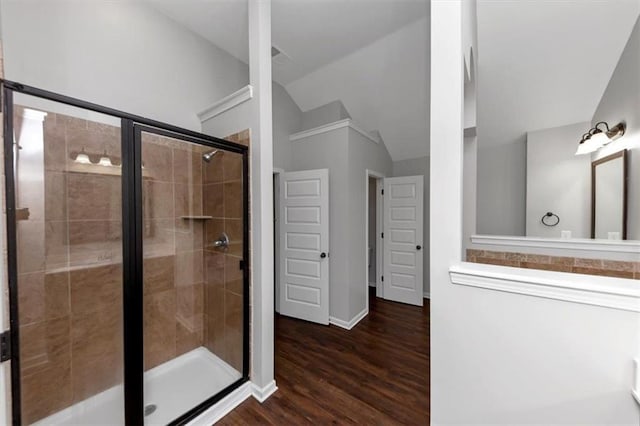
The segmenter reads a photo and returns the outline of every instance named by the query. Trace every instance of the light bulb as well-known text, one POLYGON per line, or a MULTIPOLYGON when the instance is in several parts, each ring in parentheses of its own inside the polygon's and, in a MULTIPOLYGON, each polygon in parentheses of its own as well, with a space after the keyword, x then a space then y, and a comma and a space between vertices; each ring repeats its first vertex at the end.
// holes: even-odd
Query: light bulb
POLYGON ((113 166, 113 165, 110 158, 107 156, 105 155, 101 157, 98 164, 102 166, 113 166))
POLYGON ((77 156, 75 160, 75 162, 82 164, 91 164, 91 162, 88 155, 85 152, 83 148, 82 150, 77 156))

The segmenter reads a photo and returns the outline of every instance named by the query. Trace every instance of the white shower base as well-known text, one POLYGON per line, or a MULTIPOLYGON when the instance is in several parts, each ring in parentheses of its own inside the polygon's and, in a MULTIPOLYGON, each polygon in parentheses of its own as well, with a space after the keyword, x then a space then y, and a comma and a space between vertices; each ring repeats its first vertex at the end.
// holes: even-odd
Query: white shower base
MULTIPOLYGON (((144 376, 145 406, 155 404, 157 408, 153 413, 145 417, 145 424, 154 425, 164 425, 178 417, 230 385, 241 378, 242 374, 202 346, 146 372, 144 376)), ((124 391, 122 385, 118 385, 37 422, 36 425, 113 425, 124 424, 124 391)))

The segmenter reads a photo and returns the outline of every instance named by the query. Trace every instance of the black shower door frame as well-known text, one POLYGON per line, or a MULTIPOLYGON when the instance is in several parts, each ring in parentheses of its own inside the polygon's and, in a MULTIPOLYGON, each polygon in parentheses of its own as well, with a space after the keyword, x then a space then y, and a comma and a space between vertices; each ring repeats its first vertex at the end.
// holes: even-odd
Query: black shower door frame
POLYGON ((249 380, 249 313, 249 166, 248 147, 221 139, 150 119, 15 82, 0 79, 2 86, 2 111, 4 115, 4 160, 6 211, 7 261, 8 272, 11 362, 12 425, 22 425, 21 415, 20 339, 19 326, 16 213, 13 126, 13 94, 19 93, 115 117, 121 119, 122 192, 123 316, 124 372, 124 409, 126 425, 144 425, 144 342, 143 291, 143 225, 142 202, 142 160, 141 137, 144 132, 241 154, 243 159, 243 364, 242 377, 224 389, 172 421, 170 425, 178 425, 187 423, 249 380))

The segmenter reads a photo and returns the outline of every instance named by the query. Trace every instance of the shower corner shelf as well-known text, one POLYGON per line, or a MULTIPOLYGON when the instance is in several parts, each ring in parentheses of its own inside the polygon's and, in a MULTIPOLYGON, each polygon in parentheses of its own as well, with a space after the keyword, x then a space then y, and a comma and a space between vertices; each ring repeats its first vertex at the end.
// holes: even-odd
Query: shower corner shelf
POLYGON ((181 216, 180 218, 184 220, 208 220, 213 218, 213 216, 194 215, 190 216, 181 216))

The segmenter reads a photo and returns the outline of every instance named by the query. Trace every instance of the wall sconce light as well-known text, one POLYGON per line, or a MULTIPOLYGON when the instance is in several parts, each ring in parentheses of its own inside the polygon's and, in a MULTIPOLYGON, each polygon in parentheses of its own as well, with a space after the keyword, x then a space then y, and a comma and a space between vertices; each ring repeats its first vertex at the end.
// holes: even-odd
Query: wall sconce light
POLYGON ((98 163, 98 165, 105 166, 113 166, 112 162, 110 158, 105 151, 103 155, 100 159, 98 163))
POLYGON ((92 164, 88 155, 84 150, 84 148, 82 148, 81 152, 77 155, 74 161, 81 164, 92 164))
POLYGON ((586 133, 582 135, 578 148, 575 155, 580 155, 592 153, 616 139, 624 135, 626 126, 623 122, 620 123, 610 128, 607 123, 603 121, 598 123, 586 133))

